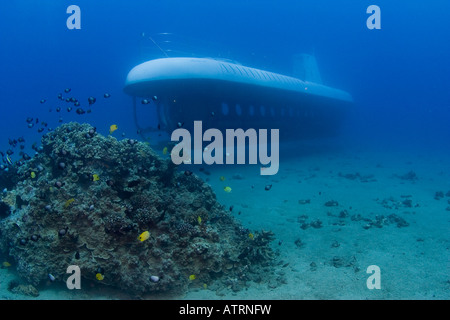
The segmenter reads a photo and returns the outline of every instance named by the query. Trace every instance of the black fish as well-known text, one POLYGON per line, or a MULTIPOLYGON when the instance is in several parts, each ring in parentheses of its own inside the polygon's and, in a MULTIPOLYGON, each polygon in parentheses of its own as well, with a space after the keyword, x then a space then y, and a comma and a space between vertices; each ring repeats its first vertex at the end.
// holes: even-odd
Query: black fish
POLYGON ((272 184, 268 185, 266 185, 265 188, 266 191, 268 191, 272 188, 272 184))
POLYGON ((91 105, 95 103, 96 102, 96 98, 91 96, 91 97, 88 98, 89 105, 91 105))
POLYGON ((70 88, 66 88, 64 91, 66 93, 68 93, 72 90, 70 88))

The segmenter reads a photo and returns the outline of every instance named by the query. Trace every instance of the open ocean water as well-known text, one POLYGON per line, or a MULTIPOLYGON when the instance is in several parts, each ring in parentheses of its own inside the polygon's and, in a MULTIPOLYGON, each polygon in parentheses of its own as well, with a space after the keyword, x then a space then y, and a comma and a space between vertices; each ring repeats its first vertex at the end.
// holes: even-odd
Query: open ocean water
MULTIPOLYGON (((441 0, 425 3, 417 1, 269 1, 140 1, 85 1, 20 0, 3 2, 0 8, 0 166, 0 300, 45 299, 209 299, 264 300, 331 299, 449 299, 450 155, 450 45, 448 41, 450 1, 441 0), (123 91, 127 74, 134 67, 148 60, 169 57, 205 57, 237 62, 245 66, 296 77, 294 56, 303 53, 314 56, 324 85, 349 92, 354 101, 340 122, 339 132, 331 137, 297 137, 291 127, 288 138, 280 135, 279 170, 275 175, 260 175, 260 165, 242 164, 229 165, 183 164, 177 169, 181 176, 165 184, 154 161, 147 167, 146 160, 154 157, 148 148, 170 163, 170 133, 159 127, 155 101, 137 100, 137 118, 133 112, 133 99, 123 91), (81 289, 68 289, 66 266, 80 264, 81 289), (244 250, 231 259, 232 247, 244 250), (89 124, 81 130, 70 122, 89 124), (119 229, 113 222, 128 219, 119 229), (103 144, 89 145, 94 137, 103 144), (142 133, 141 126, 154 128, 142 133), (132 285, 142 281, 143 287, 132 285), (366 12, 372 4, 376 9, 366 12)), ((268 108, 264 124, 271 122, 268 108)), ((186 126, 183 119, 176 119, 180 127, 186 126)))

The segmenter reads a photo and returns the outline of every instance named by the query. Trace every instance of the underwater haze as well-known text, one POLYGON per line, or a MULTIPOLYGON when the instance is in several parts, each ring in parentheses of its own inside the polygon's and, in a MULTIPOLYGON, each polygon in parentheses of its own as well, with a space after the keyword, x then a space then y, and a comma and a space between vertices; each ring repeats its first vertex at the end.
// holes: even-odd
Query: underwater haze
POLYGON ((5 0, 0 7, 0 152, 0 190, 0 299, 275 299, 449 299, 450 161, 450 46, 448 39, 450 2, 325 0, 133 1, 95 1, 5 0), (305 53, 314 56, 324 85, 350 93, 354 102, 342 118, 337 136, 280 140, 279 173, 271 176, 260 175, 258 165, 172 165, 169 157, 170 133, 160 129, 155 104, 145 107, 138 98, 138 122, 155 129, 144 136, 136 126, 132 97, 124 92, 126 77, 132 68, 149 60, 167 57, 208 57, 237 62, 245 66, 294 77, 294 56, 305 53), (68 265, 79 265, 81 272, 81 290, 66 287, 68 265), (80 29, 69 29, 67 8, 72 5, 80 7, 80 29), (372 5, 380 7, 380 29, 369 29, 367 8, 372 5))

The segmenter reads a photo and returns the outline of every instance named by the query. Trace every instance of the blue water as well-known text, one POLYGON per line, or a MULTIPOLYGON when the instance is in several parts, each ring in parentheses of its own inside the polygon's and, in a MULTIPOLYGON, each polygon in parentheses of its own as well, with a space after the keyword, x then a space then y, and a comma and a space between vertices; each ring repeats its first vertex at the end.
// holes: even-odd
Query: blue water
MULTIPOLYGON (((39 123, 29 130, 26 120, 27 116, 47 122, 54 129, 60 122, 79 121, 95 125, 100 133, 107 134, 111 123, 120 126, 116 137, 138 138, 131 111, 131 98, 122 92, 126 75, 135 65, 153 58, 162 57, 162 53, 148 40, 149 36, 159 39, 165 38, 159 33, 171 33, 174 44, 160 44, 165 48, 180 48, 206 56, 219 56, 239 61, 243 64, 288 75, 292 74, 292 55, 299 53, 315 54, 325 84, 351 93, 356 105, 346 121, 338 144, 372 151, 381 155, 387 150, 442 154, 444 158, 450 156, 450 43, 447 38, 450 27, 450 2, 446 0, 428 2, 375 0, 367 1, 338 0, 288 1, 251 0, 243 1, 192 1, 99 0, 53 1, 16 0, 3 2, 0 8, 0 150, 4 152, 10 147, 7 140, 24 136, 26 143, 25 151, 32 155, 31 144, 40 141, 39 123), (69 114, 66 110, 67 105, 56 98, 59 93, 79 98, 84 107, 90 95, 98 98, 90 114, 77 115, 74 108, 69 114), (381 8, 381 30, 370 30, 366 27, 367 7, 373 3, 381 8), (67 30, 67 7, 73 3, 81 8, 81 30, 67 30), (71 88, 70 94, 64 94, 64 88, 71 88), (112 94, 110 99, 103 98, 104 93, 112 94), (60 105, 62 112, 55 112, 60 105), (40 99, 48 100, 41 105, 40 99)), ((20 158, 17 146, 12 157, 14 161, 20 158)), ((437 169, 448 172, 448 164, 437 169)))

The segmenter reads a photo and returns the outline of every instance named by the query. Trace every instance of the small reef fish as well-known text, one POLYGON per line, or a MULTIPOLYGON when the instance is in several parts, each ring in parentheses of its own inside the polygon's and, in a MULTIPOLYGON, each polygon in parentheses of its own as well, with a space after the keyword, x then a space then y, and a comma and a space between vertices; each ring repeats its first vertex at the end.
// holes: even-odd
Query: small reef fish
POLYGON ((97 273, 96 275, 96 279, 100 281, 101 281, 105 278, 104 277, 101 273, 97 273))
POLYGON ((248 236, 250 240, 254 240, 254 235, 251 233, 249 233, 248 236))
POLYGON ((198 224, 201 225, 202 220, 201 216, 198 216, 197 219, 198 224))
POLYGON ((2 266, 5 268, 11 267, 11 264, 8 262, 6 261, 2 263, 2 266))
POLYGON ((149 231, 144 231, 140 236, 139 234, 138 240, 142 242, 148 239, 149 239, 150 235, 149 231))
POLYGON ((109 133, 111 134, 118 129, 118 126, 114 124, 110 126, 109 133))
POLYGON ((167 155, 168 152, 168 148, 166 147, 164 147, 163 151, 163 155, 167 155))
POLYGON ((224 187, 224 191, 228 193, 232 191, 232 189, 231 188, 227 186, 228 187, 224 187))
POLYGON ((225 181, 225 177, 223 176, 222 175, 219 179, 221 180, 219 181, 225 181))
POLYGON ((196 276, 193 274, 189 276, 189 280, 192 281, 196 279, 196 276))
POLYGON ((13 165, 13 163, 9 155, 7 155, 6 158, 6 160, 9 165, 13 165))
POLYGON ((92 175, 92 180, 94 181, 98 181, 100 179, 99 175, 95 174, 92 175))
POLYGON ((64 205, 64 208, 68 208, 75 200, 76 199, 72 198, 68 200, 67 200, 64 205))
POLYGON ((33 180, 36 176, 35 172, 31 172, 30 175, 33 180))

